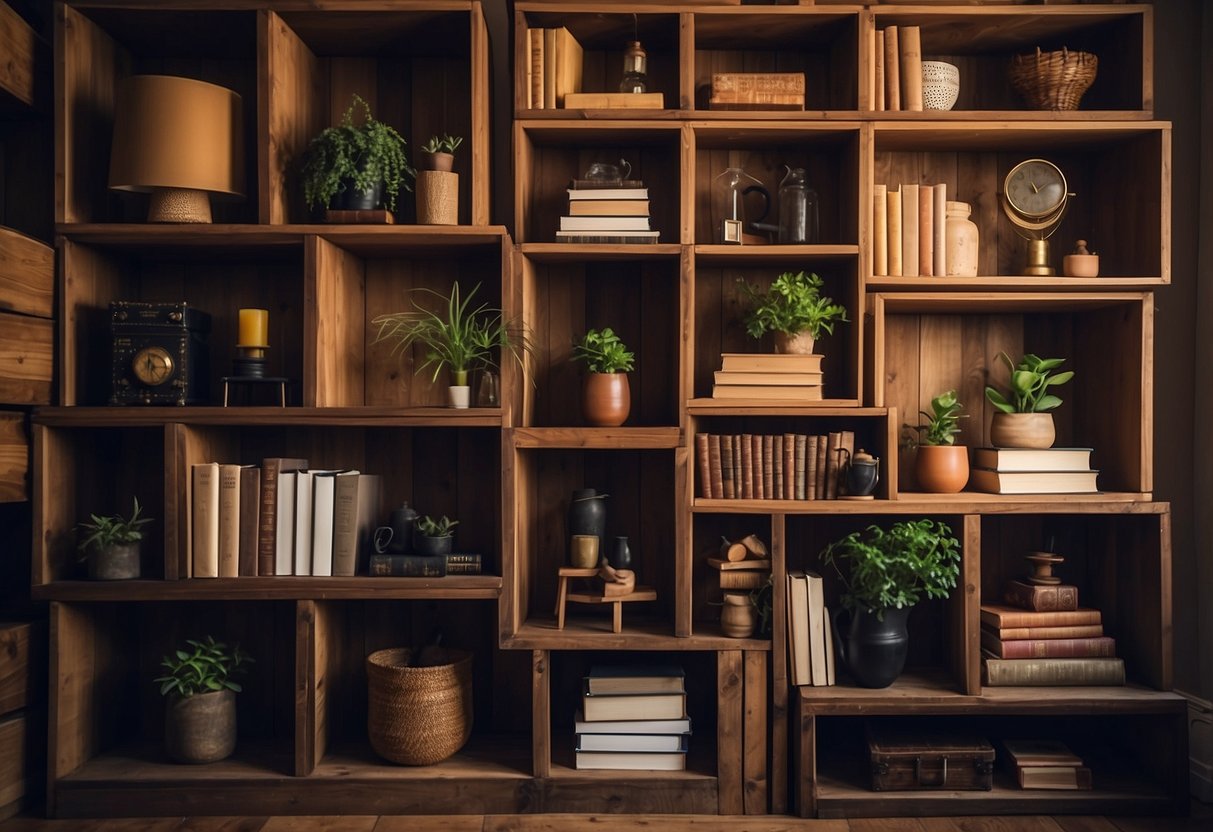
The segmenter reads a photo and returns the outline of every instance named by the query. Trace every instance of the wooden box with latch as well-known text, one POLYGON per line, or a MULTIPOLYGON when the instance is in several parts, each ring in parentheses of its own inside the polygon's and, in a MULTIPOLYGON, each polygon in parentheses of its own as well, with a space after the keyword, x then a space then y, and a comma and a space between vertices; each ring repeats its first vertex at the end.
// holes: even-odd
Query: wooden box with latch
POLYGON ((978 736, 894 729, 884 726, 876 727, 869 725, 867 733, 873 791, 915 790, 992 790, 995 750, 988 740, 978 736))

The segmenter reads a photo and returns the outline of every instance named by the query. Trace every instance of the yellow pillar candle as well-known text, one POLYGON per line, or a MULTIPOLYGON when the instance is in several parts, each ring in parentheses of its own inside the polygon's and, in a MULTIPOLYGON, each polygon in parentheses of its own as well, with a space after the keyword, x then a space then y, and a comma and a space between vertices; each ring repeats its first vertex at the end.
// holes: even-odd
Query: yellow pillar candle
POLYGON ((239 309, 238 346, 245 347, 268 347, 268 310, 260 309, 239 309))

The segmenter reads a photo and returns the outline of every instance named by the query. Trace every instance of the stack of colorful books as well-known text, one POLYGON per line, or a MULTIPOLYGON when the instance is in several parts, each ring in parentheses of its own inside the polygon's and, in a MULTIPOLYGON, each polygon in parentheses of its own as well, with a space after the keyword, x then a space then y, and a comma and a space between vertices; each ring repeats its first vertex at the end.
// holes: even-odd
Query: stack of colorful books
POLYGON ((1020 787, 1026 789, 1087 790, 1092 788, 1091 770, 1085 766, 1083 759, 1076 755, 1062 742, 1055 740, 1007 740, 1003 743, 1006 753, 1005 760, 1013 769, 1020 787))
POLYGON ((799 401, 820 401, 823 397, 822 354, 747 354, 723 353, 722 368, 714 374, 713 398, 746 399, 773 399, 799 401))
POLYGON ((977 448, 974 452, 973 466, 969 482, 974 490, 988 493, 1005 494, 1097 493, 1096 480, 1098 471, 1090 469, 1091 448, 1056 448, 1040 449, 1018 448, 977 448))
POLYGON ((686 698, 683 669, 674 667, 594 666, 586 677, 582 711, 576 716, 576 769, 646 770, 686 770, 687 738, 692 728, 686 713, 686 698))
POLYGON ((569 201, 569 213, 561 217, 560 228, 556 233, 557 242, 588 244, 639 243, 657 243, 661 232, 651 230, 648 190, 640 180, 621 180, 611 183, 593 180, 580 179, 571 181, 568 191, 569 201))
POLYGON ((981 637, 985 685, 1001 686, 1123 685, 1125 678, 1123 659, 1116 657, 1115 640, 1104 634, 1100 609, 1080 608, 1076 586, 1059 583, 1037 584, 1030 579, 1008 581, 1004 595, 1005 605, 981 605, 981 637))

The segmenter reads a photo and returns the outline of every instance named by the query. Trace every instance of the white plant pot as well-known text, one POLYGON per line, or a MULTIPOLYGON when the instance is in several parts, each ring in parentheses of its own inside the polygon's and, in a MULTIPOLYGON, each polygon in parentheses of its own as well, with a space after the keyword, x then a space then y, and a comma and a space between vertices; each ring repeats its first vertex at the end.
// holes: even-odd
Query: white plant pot
POLYGON ((448 402, 450 407, 461 409, 465 409, 469 407, 470 403, 470 385, 457 386, 453 385, 448 388, 448 402))

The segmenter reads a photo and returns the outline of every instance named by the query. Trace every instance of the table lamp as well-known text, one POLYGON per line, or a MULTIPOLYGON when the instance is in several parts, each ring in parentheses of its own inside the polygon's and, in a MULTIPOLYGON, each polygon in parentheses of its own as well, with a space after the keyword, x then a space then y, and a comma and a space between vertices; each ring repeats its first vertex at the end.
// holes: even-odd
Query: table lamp
POLYGON ((157 75, 136 75, 123 80, 118 89, 109 181, 110 189, 150 193, 148 222, 211 223, 210 193, 238 199, 244 196, 243 124, 241 98, 236 92, 213 84, 187 78, 157 75))

